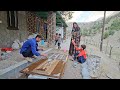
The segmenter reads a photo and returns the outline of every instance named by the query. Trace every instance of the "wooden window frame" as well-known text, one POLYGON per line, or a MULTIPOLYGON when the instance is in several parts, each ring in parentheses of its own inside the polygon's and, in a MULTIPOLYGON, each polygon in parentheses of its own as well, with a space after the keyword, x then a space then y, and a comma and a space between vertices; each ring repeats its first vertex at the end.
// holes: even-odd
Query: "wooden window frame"
POLYGON ((7 26, 8 24, 7 29, 12 30, 19 30, 18 27, 18 12, 16 11, 7 11, 7 26))

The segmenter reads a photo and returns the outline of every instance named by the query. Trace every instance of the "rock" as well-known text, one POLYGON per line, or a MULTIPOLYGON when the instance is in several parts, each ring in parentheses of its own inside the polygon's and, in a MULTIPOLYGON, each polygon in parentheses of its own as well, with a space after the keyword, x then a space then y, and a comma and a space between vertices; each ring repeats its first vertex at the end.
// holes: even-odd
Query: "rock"
POLYGON ((106 74, 107 77, 111 79, 113 79, 113 78, 110 74, 106 74))
POLYGON ((99 76, 100 70, 100 57, 99 57, 95 55, 90 55, 88 58, 87 63, 88 61, 88 66, 89 70, 88 68, 89 72, 89 75, 94 78, 97 78, 99 76))

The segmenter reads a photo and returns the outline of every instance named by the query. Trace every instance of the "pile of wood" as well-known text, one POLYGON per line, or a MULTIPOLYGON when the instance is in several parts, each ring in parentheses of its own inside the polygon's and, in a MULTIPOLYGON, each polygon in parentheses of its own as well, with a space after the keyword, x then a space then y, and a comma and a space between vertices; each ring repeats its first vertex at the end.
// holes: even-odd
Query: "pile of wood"
POLYGON ((64 67, 67 60, 67 54, 66 56, 63 52, 62 54, 57 52, 58 53, 52 53, 52 52, 48 54, 48 59, 39 60, 39 61, 32 64, 21 71, 22 73, 36 75, 40 75, 44 76, 57 78, 61 78, 62 75, 64 71, 64 67))

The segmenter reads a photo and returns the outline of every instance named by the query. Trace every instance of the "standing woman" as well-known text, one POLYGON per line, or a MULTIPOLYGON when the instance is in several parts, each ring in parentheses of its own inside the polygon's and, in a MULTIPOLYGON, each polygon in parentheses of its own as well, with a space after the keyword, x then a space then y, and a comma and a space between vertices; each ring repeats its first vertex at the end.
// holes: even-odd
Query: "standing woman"
POLYGON ((71 39, 69 51, 69 55, 72 56, 76 53, 78 52, 76 51, 74 45, 72 43, 73 38, 74 39, 77 46, 79 47, 80 43, 81 33, 80 28, 76 22, 73 23, 72 33, 71 31, 72 36, 71 39))

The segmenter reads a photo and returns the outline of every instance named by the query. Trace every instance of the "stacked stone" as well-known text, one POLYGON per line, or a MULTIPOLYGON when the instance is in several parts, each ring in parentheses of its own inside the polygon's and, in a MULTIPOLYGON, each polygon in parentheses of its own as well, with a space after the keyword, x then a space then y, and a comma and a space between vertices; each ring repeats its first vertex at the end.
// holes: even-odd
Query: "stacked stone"
POLYGON ((64 27, 64 37, 63 37, 65 41, 66 37, 66 27, 64 27))
POLYGON ((26 12, 27 18, 27 25, 28 31, 31 33, 29 34, 34 33, 36 32, 36 18, 35 14, 30 12, 26 12))
POLYGON ((48 13, 47 23, 48 21, 48 46, 50 46, 54 44, 53 41, 54 43, 54 37, 56 33, 56 13, 51 11, 48 13))
POLYGON ((93 55, 91 55, 88 59, 88 67, 90 75, 90 76, 94 78, 98 78, 100 73, 100 63, 101 57, 93 55))

